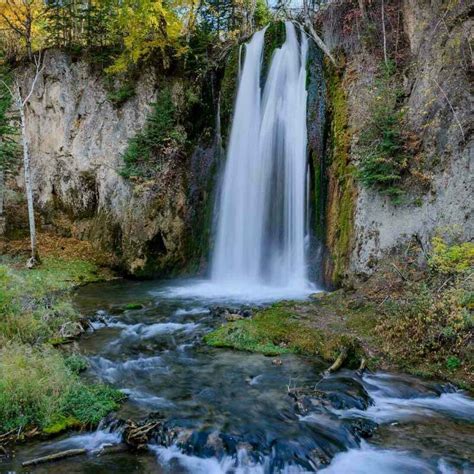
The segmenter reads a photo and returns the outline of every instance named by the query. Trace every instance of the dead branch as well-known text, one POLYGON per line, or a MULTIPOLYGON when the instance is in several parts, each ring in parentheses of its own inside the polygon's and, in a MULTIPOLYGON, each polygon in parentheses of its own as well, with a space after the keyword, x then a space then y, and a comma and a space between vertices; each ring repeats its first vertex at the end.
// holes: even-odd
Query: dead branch
POLYGON ((84 448, 79 448, 77 449, 72 449, 55 453, 48 455, 29 460, 22 463, 23 467, 31 466, 51 462, 77 456, 86 454, 87 450, 84 448))
POLYGON ((335 361, 327 370, 328 373, 330 373, 338 371, 342 366, 347 357, 348 353, 348 349, 344 347, 335 361))

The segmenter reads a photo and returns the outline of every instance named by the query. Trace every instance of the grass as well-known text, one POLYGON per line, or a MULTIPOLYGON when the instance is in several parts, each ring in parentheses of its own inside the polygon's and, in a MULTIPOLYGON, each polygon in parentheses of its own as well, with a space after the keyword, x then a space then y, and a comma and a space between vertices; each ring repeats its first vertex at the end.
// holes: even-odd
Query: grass
POLYGON ((0 434, 12 431, 19 433, 32 429, 47 435, 52 435, 68 429, 95 425, 108 413, 118 407, 124 395, 114 389, 103 385, 88 385, 80 380, 79 373, 87 368, 87 360, 76 354, 66 357, 54 347, 82 333, 81 315, 72 304, 68 291, 80 284, 101 280, 108 276, 96 263, 82 259, 82 253, 88 253, 83 244, 72 239, 45 239, 42 235, 42 260, 39 266, 30 270, 25 268, 21 242, 12 246, 10 250, 15 249, 13 256, 3 255, 0 260, 0 434), (58 257, 61 252, 65 258, 58 257))
POLYGON ((348 334, 328 333, 311 325, 309 320, 300 314, 301 305, 293 302, 280 302, 260 311, 252 319, 241 319, 224 325, 205 336, 205 343, 215 347, 230 347, 236 349, 262 353, 270 356, 288 353, 293 353, 311 356, 318 356, 328 361, 334 361, 343 348, 349 349, 348 365, 355 366, 359 363, 360 350, 358 342, 348 334))
POLYGON ((79 324, 81 316, 72 305, 67 294, 68 290, 79 284, 100 280, 101 276, 97 266, 90 262, 61 260, 57 258, 45 258, 40 266, 31 270, 20 267, 18 260, 10 260, 10 265, 0 264, 0 340, 13 340, 27 344, 43 343, 49 340, 56 340, 75 335, 81 331, 79 324))
POLYGON ((116 409, 124 395, 112 388, 101 385, 87 385, 82 382, 75 371, 69 367, 66 361, 58 351, 44 345, 34 346, 13 343, 9 343, 0 350, 0 433, 21 430, 31 427, 37 427, 47 434, 54 434, 71 427, 95 425, 109 412, 116 409))

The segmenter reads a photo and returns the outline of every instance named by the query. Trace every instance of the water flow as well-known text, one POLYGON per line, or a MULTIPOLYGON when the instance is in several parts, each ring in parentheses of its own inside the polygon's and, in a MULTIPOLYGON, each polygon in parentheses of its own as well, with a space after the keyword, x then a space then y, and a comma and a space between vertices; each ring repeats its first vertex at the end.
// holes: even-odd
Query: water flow
POLYGON ((286 41, 274 54, 262 95, 261 84, 261 72, 265 30, 257 32, 246 46, 244 63, 241 73, 218 212, 216 240, 212 264, 212 280, 214 284, 237 288, 267 286, 284 289, 291 288, 308 289, 305 243, 305 221, 307 197, 306 182, 307 163, 306 158, 306 69, 307 41, 304 35, 299 42, 293 23, 286 22, 286 41))

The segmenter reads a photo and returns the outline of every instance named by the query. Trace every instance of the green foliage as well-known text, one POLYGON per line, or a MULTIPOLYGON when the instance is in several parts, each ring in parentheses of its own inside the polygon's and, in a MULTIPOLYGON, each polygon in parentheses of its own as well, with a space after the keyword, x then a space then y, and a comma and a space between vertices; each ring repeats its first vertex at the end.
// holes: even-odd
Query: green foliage
POLYGON ((435 236, 432 240, 432 251, 429 260, 429 265, 433 270, 446 275, 451 275, 463 273, 473 269, 474 267, 474 242, 466 242, 449 245, 441 236, 435 236))
POLYGON ((389 62, 388 66, 382 66, 382 71, 375 84, 375 97, 369 109, 370 117, 365 129, 360 133, 359 148, 360 161, 358 167, 358 177, 365 186, 377 189, 384 194, 391 196, 395 202, 399 201, 402 191, 400 187, 402 175, 406 171, 408 164, 405 148, 405 139, 402 126, 403 114, 398 105, 400 91, 398 87, 393 64, 389 62))
POLYGON ((109 412, 117 408, 119 403, 124 397, 122 393, 105 386, 87 386, 82 383, 74 372, 70 370, 59 352, 44 346, 34 347, 10 343, 0 349, 0 433, 36 426, 43 429, 48 433, 54 433, 77 424, 95 425, 109 412))
POLYGON ((120 402, 127 398, 124 394, 116 389, 103 385, 92 385, 76 384, 66 394, 62 400, 62 404, 61 411, 64 416, 71 416, 80 421, 80 423, 90 425, 96 425, 109 413, 117 409, 120 402))
MULTIPOLYGON (((405 367, 415 364, 443 363, 449 358, 461 361, 468 356, 466 352, 472 334, 473 322, 468 309, 465 305, 465 290, 454 287, 442 292, 433 292, 425 285, 416 285, 404 295, 404 299, 385 305, 385 312, 386 316, 377 327, 377 331, 383 340, 384 349, 393 359, 398 361, 405 367)), ((454 369, 453 361, 449 369, 454 369)))
POLYGON ((67 368, 73 373, 78 374, 86 370, 89 366, 87 359, 77 354, 72 354, 64 359, 64 362, 67 368))
POLYGON ((307 355, 316 355, 333 362, 337 357, 342 348, 346 348, 350 351, 349 358, 351 363, 357 363, 359 350, 357 342, 349 336, 325 333, 308 325, 305 320, 297 316, 293 302, 281 302, 260 311, 250 319, 242 319, 225 324, 216 330, 205 336, 205 343, 215 347, 231 347, 236 349, 262 353, 266 355, 277 355, 287 353, 295 353, 307 355))
POLYGON ((452 371, 458 369, 461 365, 461 361, 458 357, 454 356, 449 356, 446 361, 446 366, 448 370, 452 371))
POLYGON ((130 98, 134 97, 136 93, 134 84, 127 82, 116 90, 112 90, 107 94, 107 98, 115 107, 119 107, 129 100, 130 98))
POLYGON ((121 175, 126 178, 135 177, 152 177, 159 169, 163 159, 175 154, 185 148, 188 143, 188 134, 187 129, 191 128, 186 121, 194 105, 199 102, 199 97, 192 85, 176 83, 177 84, 164 83, 157 97, 156 101, 152 106, 152 110, 145 123, 143 130, 130 140, 127 149, 123 155, 124 165, 121 171, 121 175))

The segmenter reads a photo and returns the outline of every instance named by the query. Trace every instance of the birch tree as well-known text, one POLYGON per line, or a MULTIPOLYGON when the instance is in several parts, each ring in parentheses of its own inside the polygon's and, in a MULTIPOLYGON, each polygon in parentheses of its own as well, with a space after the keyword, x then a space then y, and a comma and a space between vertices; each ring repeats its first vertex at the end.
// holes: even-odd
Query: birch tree
POLYGON ((39 261, 39 255, 37 247, 36 228, 34 210, 33 190, 31 170, 31 164, 27 131, 27 127, 26 110, 30 99, 35 89, 37 82, 43 71, 42 61, 41 53, 32 57, 35 65, 34 75, 31 84, 24 94, 18 77, 11 87, 3 81, 3 84, 12 97, 13 105, 18 112, 19 116, 21 136, 21 142, 23 150, 23 160, 25 187, 25 191, 27 200, 31 250, 31 256, 26 265, 30 268, 34 267, 39 261))

